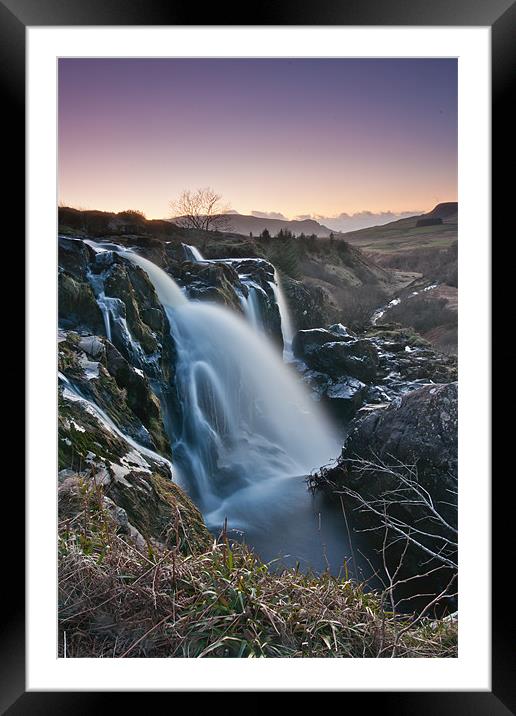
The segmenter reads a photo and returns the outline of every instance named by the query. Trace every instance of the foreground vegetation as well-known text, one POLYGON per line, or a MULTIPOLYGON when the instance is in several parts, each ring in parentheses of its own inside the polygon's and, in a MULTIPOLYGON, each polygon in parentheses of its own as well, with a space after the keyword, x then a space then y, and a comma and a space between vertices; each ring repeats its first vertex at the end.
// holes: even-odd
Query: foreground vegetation
POLYGON ((167 548, 152 539, 144 549, 119 531, 104 503, 101 487, 84 484, 83 509, 61 520, 59 527, 59 656, 77 657, 455 657, 457 648, 457 623, 445 620, 436 622, 422 615, 411 619, 388 612, 389 602, 387 594, 372 593, 348 578, 335 578, 327 574, 316 576, 293 569, 273 572, 243 545, 231 543, 224 533, 209 547, 193 551, 179 547, 167 548))

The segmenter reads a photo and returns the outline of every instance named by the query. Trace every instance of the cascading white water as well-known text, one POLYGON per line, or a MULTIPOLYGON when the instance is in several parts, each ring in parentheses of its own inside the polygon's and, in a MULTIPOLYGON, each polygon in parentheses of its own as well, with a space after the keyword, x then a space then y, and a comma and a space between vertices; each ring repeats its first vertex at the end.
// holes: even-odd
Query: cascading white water
POLYGON ((260 294, 265 297, 265 301, 267 301, 267 297, 263 289, 255 283, 249 280, 245 281, 245 277, 240 277, 243 284, 246 285, 248 292, 247 296, 242 295, 241 302, 244 314, 254 329, 262 331, 264 327, 260 299, 260 294))
MULTIPOLYGON (((263 330, 264 326, 260 296, 267 302, 267 295, 263 288, 249 275, 242 272, 239 276, 241 283, 247 287, 247 296, 241 293, 240 300, 244 314, 255 329, 263 330)), ((291 346, 294 333, 287 302, 282 289, 278 273, 274 269, 274 281, 269 282, 273 292, 280 315, 281 327, 284 349, 283 353, 286 360, 290 360, 292 356, 291 346)), ((232 265, 242 259, 222 259, 216 260, 205 259, 197 247, 182 243, 183 248, 188 259, 196 262, 215 263, 219 262, 232 265)), ((262 259, 263 263, 269 263, 262 259)))
MULTIPOLYGON (((190 492, 202 510, 207 525, 217 534, 227 517, 231 535, 244 538, 267 561, 281 556, 281 564, 323 571, 328 568, 338 575, 350 551, 339 508, 325 502, 321 496, 312 497, 306 490, 305 477, 313 469, 332 460, 340 451, 342 442, 317 403, 313 402, 294 370, 283 362, 270 338, 254 328, 250 320, 224 307, 189 300, 169 275, 152 262, 120 246, 88 242, 97 252, 116 251, 146 271, 168 316, 177 352, 175 379, 178 401, 170 399, 170 390, 158 383, 155 387, 162 403, 173 448, 173 479, 190 492)), ((290 345, 292 334, 281 288, 276 293, 285 344, 290 345)), ((113 305, 109 312, 115 341, 123 311, 113 305)), ((225 264, 241 263, 240 259, 227 259, 225 264)), ((97 409, 97 414, 109 424, 107 416, 97 409)), ((135 445, 144 456, 147 450, 135 445)))
POLYGON ((292 358, 292 342, 294 333, 288 305, 281 286, 281 282, 276 271, 275 272, 275 281, 270 284, 274 293, 280 314, 281 326, 284 348, 283 354, 285 359, 288 360, 292 358))
POLYGON ((191 261, 196 262, 200 262, 204 261, 204 257, 198 248, 194 246, 182 243, 182 246, 185 252, 186 258, 191 261))
POLYGON ((181 463, 181 472, 191 480, 191 487, 205 513, 220 510, 222 501, 230 496, 234 503, 236 493, 246 486, 259 484, 262 495, 268 483, 304 474, 336 457, 340 445, 328 420, 280 358, 274 345, 263 335, 258 333, 243 319, 226 307, 186 300, 172 278, 155 264, 133 253, 124 253, 126 257, 138 264, 146 271, 168 316, 177 350, 176 383, 183 412, 181 432, 175 436, 174 455, 181 463))
POLYGON ((177 307, 188 302, 180 288, 166 272, 151 261, 131 251, 125 251, 124 256, 136 264, 146 272, 150 279, 156 291, 158 298, 165 309, 177 307))

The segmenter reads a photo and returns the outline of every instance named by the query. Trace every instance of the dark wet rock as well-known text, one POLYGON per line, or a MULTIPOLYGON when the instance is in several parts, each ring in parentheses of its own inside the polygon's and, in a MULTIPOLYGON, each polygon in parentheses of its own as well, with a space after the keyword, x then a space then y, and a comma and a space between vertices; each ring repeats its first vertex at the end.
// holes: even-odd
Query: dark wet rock
POLYGON ((376 377, 378 365, 378 352, 376 348, 370 341, 358 340, 350 342, 342 340, 325 343, 306 350, 303 359, 310 368, 326 374, 335 379, 339 379, 345 376, 351 376, 365 382, 372 382, 376 377))
POLYGON ((155 353, 158 348, 158 342, 150 327, 145 323, 139 309, 152 308, 161 309, 153 287, 144 271, 138 267, 119 264, 115 264, 110 269, 105 279, 105 293, 107 297, 118 298, 125 306, 125 313, 129 329, 131 333, 141 345, 144 351, 148 354, 155 353))
POLYGON ((178 546, 185 554, 205 549, 210 545, 211 538, 200 513, 190 499, 172 480, 168 466, 138 452, 122 438, 106 428, 83 404, 68 397, 60 389, 59 402, 59 463, 62 476, 58 490, 59 518, 61 522, 74 519, 86 509, 104 512, 104 517, 110 519, 120 534, 129 535, 140 548, 145 549, 154 542, 171 547, 178 546))
POLYGON ((188 296, 193 299, 210 301, 226 305, 240 311, 240 305, 238 289, 240 283, 237 271, 230 265, 223 263, 200 263, 185 261, 171 269, 171 273, 178 283, 186 288, 188 296))
POLYGON ((433 499, 449 502, 456 500, 453 491, 457 485, 457 467, 458 387, 455 381, 449 384, 427 385, 394 400, 389 406, 371 411, 363 416, 355 418, 337 466, 328 477, 337 485, 342 481, 370 497, 376 497, 390 485, 390 477, 381 471, 369 470, 365 473, 358 461, 369 461, 374 464, 416 466, 419 483, 432 494, 433 499))
POLYGON ((127 404, 134 414, 138 417, 149 432, 158 451, 165 455, 170 455, 171 451, 168 439, 165 432, 160 404, 159 400, 152 390, 147 376, 134 369, 111 343, 106 342, 106 366, 110 374, 115 380, 119 388, 125 391, 127 398, 127 404))
POLYGON ((275 270, 273 265, 267 260, 258 258, 249 258, 232 261, 230 265, 236 270, 239 275, 246 275, 253 279, 257 283, 264 286, 270 282, 275 280, 275 270))
POLYGON ((95 333, 104 333, 104 321, 91 286, 85 281, 81 281, 61 269, 58 274, 58 309, 60 325, 69 328, 86 328, 95 333))
POLYGON ((308 369, 305 364, 296 366, 302 374, 302 381, 306 384, 312 395, 313 399, 326 405, 331 414, 338 419, 346 421, 351 419, 364 402, 367 386, 362 382, 350 376, 335 380, 322 373, 308 369))
POLYGON ((363 395, 365 403, 372 404, 381 404, 388 403, 392 400, 389 395, 384 388, 380 385, 368 385, 363 395))
POLYGON ((298 360, 294 363, 317 399, 329 399, 328 388, 332 383, 353 378, 367 384, 366 389, 357 391, 357 398, 352 402, 354 410, 360 408, 359 397, 362 405, 388 403, 429 383, 448 383, 457 380, 457 356, 446 355, 433 350, 430 344, 412 331, 393 324, 371 328, 359 334, 354 333, 341 324, 334 324, 329 327, 298 331, 293 340, 293 351, 298 360))
POLYGON ((344 332, 340 329, 334 330, 323 328, 316 328, 305 330, 301 330, 296 333, 293 339, 292 348, 294 355, 298 358, 304 359, 307 354, 314 349, 331 342, 346 342, 355 340, 355 337, 344 329, 344 332))
POLYGON ((330 382, 326 390, 325 397, 330 403, 333 411, 340 417, 345 419, 353 416, 363 403, 366 390, 366 386, 363 382, 351 377, 347 377, 338 381, 330 382))
POLYGON ((60 340, 58 357, 59 369, 80 391, 84 397, 91 399, 109 415, 118 428, 146 447, 153 449, 168 457, 172 452, 164 428, 160 402, 152 390, 148 378, 133 367, 109 341, 95 336, 82 337, 70 332, 64 340, 60 340))
POLYGON ((95 260, 95 254, 89 245, 80 240, 62 237, 58 238, 58 261, 61 268, 76 279, 83 282, 86 278, 89 263, 95 260))
POLYGON ((78 343, 78 348, 95 360, 101 360, 105 355, 106 351, 104 341, 97 336, 92 335, 90 336, 85 336, 80 339, 78 343))
POLYGON ((334 313, 322 288, 310 286, 287 276, 281 275, 281 281, 282 287, 288 304, 294 326, 299 330, 303 330, 313 328, 324 325, 330 320, 334 313))
POLYGON ((148 308, 143 308, 141 314, 143 322, 151 328, 151 329, 159 334, 162 334, 164 329, 164 315, 163 311, 159 308, 153 307, 148 308))
POLYGON ((365 534, 371 547, 384 553, 384 559, 391 569, 400 569, 399 580, 432 571, 418 585, 422 594, 438 594, 446 588, 456 573, 457 483, 457 412, 458 396, 457 383, 424 386, 380 407, 364 406, 351 423, 351 429, 341 455, 334 466, 322 468, 312 479, 312 486, 324 490, 349 507, 348 514, 352 529, 365 534), (386 513, 390 522, 402 529, 401 533, 390 527, 386 540, 386 513), (420 496, 430 496, 431 507, 426 506, 420 496), (406 534, 413 536, 414 541, 407 541, 406 534))
POLYGON ((356 338, 356 334, 353 333, 349 328, 345 326, 341 323, 337 323, 329 326, 328 329, 329 332, 339 335, 346 339, 352 340, 356 338))

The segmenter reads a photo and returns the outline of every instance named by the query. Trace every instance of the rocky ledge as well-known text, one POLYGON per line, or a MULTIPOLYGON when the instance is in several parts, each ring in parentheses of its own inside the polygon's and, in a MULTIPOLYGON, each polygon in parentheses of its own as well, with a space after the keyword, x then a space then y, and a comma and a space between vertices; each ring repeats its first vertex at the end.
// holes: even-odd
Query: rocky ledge
POLYGON ((450 382, 457 380, 457 360, 455 356, 443 355, 432 349, 426 341, 412 331, 393 324, 366 329, 359 334, 351 331, 341 324, 334 324, 328 327, 300 330, 294 337, 292 346, 296 367, 302 376, 302 380, 310 387, 313 397, 328 404, 333 413, 344 420, 350 420, 359 409, 369 410, 379 405, 386 406, 394 400, 427 384, 450 382))
POLYGON ((340 456, 335 465, 320 470, 310 478, 313 489, 322 489, 348 507, 351 525, 355 531, 365 532, 373 548, 384 552, 391 567, 403 564, 400 574, 413 576, 424 574, 434 593, 447 589, 457 574, 457 498, 458 476, 457 443, 458 411, 458 383, 426 385, 395 399, 388 407, 378 408, 355 418, 340 456))
POLYGON ((199 511, 181 488, 171 461, 171 447, 158 394, 174 396, 174 346, 167 317, 145 272, 112 250, 96 251, 83 241, 61 238, 59 242, 59 314, 58 363, 60 375, 58 441, 59 473, 59 515, 61 532, 72 531, 86 510, 98 510, 122 538, 129 538, 145 555, 153 549, 174 546, 186 553, 205 550, 210 543, 210 536, 199 511))

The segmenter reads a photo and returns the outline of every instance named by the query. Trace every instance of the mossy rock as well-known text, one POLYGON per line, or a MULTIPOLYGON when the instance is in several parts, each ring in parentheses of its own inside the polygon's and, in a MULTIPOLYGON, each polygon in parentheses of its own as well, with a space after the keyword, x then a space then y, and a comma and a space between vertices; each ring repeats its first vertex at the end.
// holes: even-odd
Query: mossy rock
POLYGON ((66 396, 60 388, 58 421, 59 471, 65 471, 63 485, 70 484, 69 474, 78 476, 80 482, 86 486, 85 490, 62 490, 64 501, 60 513, 68 518, 84 509, 85 492, 92 492, 98 489, 118 507, 126 512, 130 523, 137 529, 146 540, 155 540, 167 546, 178 546, 185 554, 205 549, 210 545, 211 538, 200 513, 188 496, 173 482, 167 465, 140 454, 120 436, 107 429, 87 408, 84 403, 66 396))
POLYGON ((146 539, 152 538, 170 547, 177 546, 183 553, 194 553, 207 548, 211 541, 211 537, 204 523, 201 513, 186 494, 172 481, 157 473, 148 474, 135 472, 127 474, 124 480, 129 484, 113 481, 105 492, 114 502, 125 510, 130 521, 146 539))
POLYGON ((397 324, 386 324, 372 327, 364 332, 364 337, 371 338, 376 338, 386 340, 395 343, 399 343, 405 346, 427 348, 432 348, 431 344, 416 332, 409 328, 405 328, 397 324))
POLYGON ((58 273, 58 309, 60 324, 69 327, 77 327, 81 326, 89 328, 94 333, 104 333, 104 321, 91 287, 87 282, 79 280, 62 270, 58 273))
POLYGON ((58 258, 59 266, 76 279, 82 282, 86 280, 89 263, 94 260, 95 256, 94 251, 86 244, 83 241, 60 237, 58 243, 58 258))
POLYGON ((58 397, 58 462, 59 470, 68 469, 79 470, 86 466, 89 454, 100 461, 118 462, 127 452, 127 443, 114 433, 105 429, 93 415, 87 411, 82 403, 64 398, 62 388, 58 397))
POLYGON ((59 370, 79 387, 83 394, 91 399, 104 410, 119 428, 142 444, 156 450, 168 459, 171 455, 171 447, 164 428, 160 402, 152 390, 148 378, 134 369, 108 340, 91 337, 89 342, 72 332, 68 332, 66 339, 59 343, 58 356, 59 370), (94 347, 96 353, 100 353, 98 361, 89 362, 97 369, 97 377, 86 376, 84 366, 88 358, 81 347, 89 344, 94 347), (99 349, 99 342, 104 349, 99 349))

